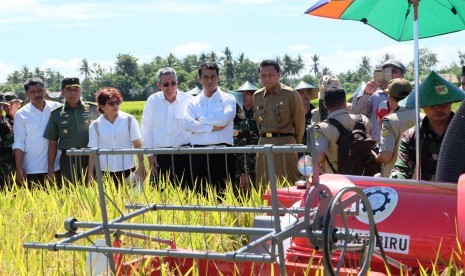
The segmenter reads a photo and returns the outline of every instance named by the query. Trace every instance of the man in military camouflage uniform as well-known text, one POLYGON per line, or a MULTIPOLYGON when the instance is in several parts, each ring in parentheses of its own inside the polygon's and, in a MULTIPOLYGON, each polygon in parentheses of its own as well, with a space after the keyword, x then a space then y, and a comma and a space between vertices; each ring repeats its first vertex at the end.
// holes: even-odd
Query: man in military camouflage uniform
MULTIPOLYGON (((87 147, 89 139, 89 124, 99 116, 96 104, 89 102, 81 101, 80 83, 78 78, 66 78, 62 80, 62 93, 66 103, 52 111, 43 137, 49 140, 48 155, 48 175, 51 180, 55 179, 55 175, 54 166, 57 150, 61 151, 60 164, 60 169, 61 175, 71 182, 83 180, 87 179, 88 156, 71 157, 66 155, 66 150, 74 148, 79 149, 87 147)), ((56 183, 60 185, 59 178, 56 183)))
MULTIPOLYGON (((234 120, 234 145, 237 146, 257 145, 259 138, 260 138, 256 122, 254 118, 253 103, 253 94, 258 88, 247 81, 236 91, 242 92, 243 108, 238 107, 236 111, 237 114, 234 120)), ((236 178, 239 178, 240 188, 248 188, 250 179, 255 179, 255 167, 256 161, 255 154, 241 154, 235 154, 236 166, 236 178)))
MULTIPOLYGON (((435 180, 437 161, 439 156, 439 152, 445 133, 454 115, 452 111, 452 103, 462 101, 465 97, 465 93, 457 87, 443 79, 433 71, 428 76, 422 83, 420 87, 420 105, 426 114, 420 125, 420 143, 421 147, 420 151, 421 165, 421 180, 435 180)), ((416 129, 413 127, 403 133, 399 147, 398 158, 391 173, 391 178, 410 179, 414 174, 416 163, 416 149, 415 145, 416 129)), ((405 106, 409 108, 415 107, 414 93, 411 93, 406 100, 405 106)))
POLYGON ((6 117, 3 113, 5 101, 4 95, 0 93, 0 119, 1 117, 0 126, 0 187, 4 188, 11 185, 13 183, 12 179, 12 174, 14 173, 15 169, 14 155, 13 153, 12 146, 14 141, 13 130, 13 126, 6 117))
MULTIPOLYGON (((304 110, 305 118, 305 127, 311 125, 312 117, 312 111, 315 107, 309 102, 312 100, 317 98, 319 89, 310 84, 303 81, 301 81, 295 88, 295 89, 299 94, 302 100, 304 110)), ((304 136, 302 142, 305 145, 307 145, 307 132, 305 129, 304 136)))
POLYGON ((400 107, 397 103, 409 95, 412 90, 412 86, 408 80, 401 78, 397 78, 389 81, 386 93, 388 94, 388 104, 392 112, 392 113, 385 116, 382 121, 380 147, 379 153, 372 152, 375 161, 384 164, 382 168, 381 175, 383 177, 389 177, 392 169, 397 159, 398 153, 398 149, 401 136, 405 131, 415 125, 415 110, 411 108, 400 107))

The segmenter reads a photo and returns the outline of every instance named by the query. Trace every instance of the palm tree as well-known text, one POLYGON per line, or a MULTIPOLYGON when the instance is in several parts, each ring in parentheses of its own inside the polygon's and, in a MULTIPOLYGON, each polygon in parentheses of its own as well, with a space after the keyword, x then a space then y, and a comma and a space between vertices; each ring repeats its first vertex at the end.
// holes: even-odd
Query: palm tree
POLYGON ((31 73, 27 65, 23 65, 21 68, 21 72, 23 80, 24 81, 31 77, 31 73))
POLYGON ((372 68, 372 67, 370 63, 370 58, 366 56, 362 56, 361 62, 358 69, 358 72, 361 77, 367 76, 371 74, 372 68))
POLYGON ((315 78, 317 78, 319 74, 319 56, 315 54, 314 55, 311 59, 312 59, 313 65, 312 64, 310 72, 312 72, 313 70, 315 78))
POLYGON ((395 58, 394 55, 393 55, 389 53, 385 53, 380 57, 382 58, 378 59, 378 65, 377 63, 376 68, 380 68, 382 64, 386 61, 390 59, 394 59, 395 58))
POLYGON ((332 74, 331 70, 327 67, 324 67, 321 72, 322 75, 332 75, 332 74))
POLYGON ((179 61, 171 52, 166 59, 166 66, 171 67, 175 67, 179 65, 179 61))
POLYGON ((227 46, 223 52, 225 56, 223 60, 223 67, 222 74, 223 72, 225 85, 228 89, 233 89, 233 87, 235 79, 235 63, 232 56, 232 52, 227 46))
POLYGON ((92 73, 94 73, 94 72, 91 68, 87 60, 88 59, 82 59, 81 62, 80 69, 79 67, 80 73, 80 74, 84 75, 84 79, 86 79, 90 78, 92 73))
POLYGON ((296 59, 294 61, 294 65, 292 69, 293 69, 293 75, 296 75, 300 77, 300 75, 301 71, 305 68, 305 64, 301 55, 298 55, 296 59))

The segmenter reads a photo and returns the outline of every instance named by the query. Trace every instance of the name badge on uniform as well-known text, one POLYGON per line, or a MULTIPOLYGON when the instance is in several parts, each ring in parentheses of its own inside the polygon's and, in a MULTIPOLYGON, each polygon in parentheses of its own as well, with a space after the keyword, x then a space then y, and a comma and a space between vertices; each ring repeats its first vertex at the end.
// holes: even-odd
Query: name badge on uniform
POLYGON ((82 115, 84 117, 89 117, 93 116, 93 112, 83 112, 82 115))
POLYGON ((61 121, 61 124, 64 125, 68 123, 68 121, 61 121))

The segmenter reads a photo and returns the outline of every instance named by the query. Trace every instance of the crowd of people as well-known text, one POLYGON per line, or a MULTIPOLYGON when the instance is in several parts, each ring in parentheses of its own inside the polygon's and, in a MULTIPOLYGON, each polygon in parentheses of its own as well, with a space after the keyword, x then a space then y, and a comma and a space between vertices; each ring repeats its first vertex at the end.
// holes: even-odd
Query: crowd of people
MULTIPOLYGON (((202 191, 207 183, 219 191, 224 190, 230 182, 238 189, 246 189, 251 185, 266 186, 269 180, 269 167, 265 154, 167 154, 147 155, 148 167, 145 166, 143 154, 99 155, 99 167, 92 158, 85 156, 70 156, 65 152, 70 149, 95 148, 120 148, 225 147, 268 144, 277 145, 307 144, 311 141, 305 130, 307 125, 315 124, 316 157, 323 173, 338 173, 338 141, 341 133, 330 121, 335 120, 349 131, 361 123, 365 132, 379 143, 378 150, 373 150, 371 158, 382 165, 377 176, 397 178, 412 178, 415 168, 415 127, 414 96, 410 82, 403 78, 406 68, 399 60, 388 60, 382 64, 383 78, 373 78, 348 104, 346 93, 335 76, 328 75, 322 76, 317 87, 302 81, 294 88, 281 83, 281 68, 276 60, 263 60, 258 68, 262 89, 247 81, 236 90, 242 94, 241 104, 233 95, 219 88, 220 68, 216 63, 206 62, 198 68, 198 79, 203 88, 197 97, 178 90, 178 78, 175 70, 167 66, 157 71, 157 86, 160 91, 151 95, 145 103, 140 126, 135 117, 120 110, 123 97, 115 87, 103 87, 95 93, 96 103, 81 100, 80 80, 76 78, 63 78, 61 90, 64 100, 63 104, 46 99, 46 86, 40 78, 30 78, 23 84, 28 103, 21 107, 22 101, 13 93, 0 94, 1 121, 0 126, 0 181, 6 187, 15 181, 19 185, 43 185, 50 180, 60 187, 67 181, 92 181, 98 169, 119 185, 133 173, 142 178, 150 176, 154 182, 168 180, 182 187, 202 191)), ((465 99, 465 66, 461 80, 462 91, 432 71, 420 86, 420 105, 426 114, 422 115, 420 128, 422 180, 434 180, 440 145, 453 114, 451 104, 465 99)), ((274 153, 274 170, 277 180, 293 183, 299 179, 296 153, 274 153)))

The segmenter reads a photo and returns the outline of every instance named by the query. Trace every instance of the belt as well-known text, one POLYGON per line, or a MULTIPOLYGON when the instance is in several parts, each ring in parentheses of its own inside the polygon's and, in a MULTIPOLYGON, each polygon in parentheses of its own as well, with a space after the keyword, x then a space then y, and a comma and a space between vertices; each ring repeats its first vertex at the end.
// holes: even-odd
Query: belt
POLYGON ((195 148, 198 147, 205 147, 218 146, 222 146, 231 147, 232 145, 225 143, 218 143, 220 144, 216 144, 202 145, 193 145, 191 146, 195 148))
POLYGON ((260 134, 260 137, 272 138, 273 137, 281 137, 294 136, 294 134, 290 133, 262 133, 264 134, 260 134))

